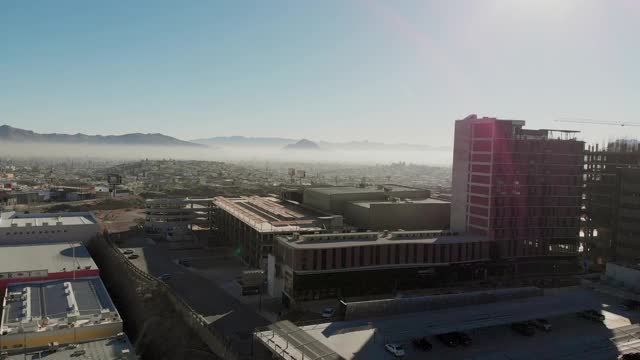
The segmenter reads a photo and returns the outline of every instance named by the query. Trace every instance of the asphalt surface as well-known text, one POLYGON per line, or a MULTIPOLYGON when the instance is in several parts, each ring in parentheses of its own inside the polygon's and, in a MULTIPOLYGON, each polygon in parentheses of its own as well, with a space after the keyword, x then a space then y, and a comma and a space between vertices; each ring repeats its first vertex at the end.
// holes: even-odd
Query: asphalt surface
POLYGON ((252 335, 255 328, 265 326, 270 323, 261 316, 250 306, 239 301, 207 279, 175 262, 174 253, 160 246, 146 246, 135 251, 145 256, 132 261, 135 265, 142 265, 142 262, 146 262, 146 271, 156 277, 163 274, 171 274, 171 279, 164 281, 196 311, 213 323, 209 326, 229 339, 233 348, 242 354, 249 354, 252 350, 252 335))

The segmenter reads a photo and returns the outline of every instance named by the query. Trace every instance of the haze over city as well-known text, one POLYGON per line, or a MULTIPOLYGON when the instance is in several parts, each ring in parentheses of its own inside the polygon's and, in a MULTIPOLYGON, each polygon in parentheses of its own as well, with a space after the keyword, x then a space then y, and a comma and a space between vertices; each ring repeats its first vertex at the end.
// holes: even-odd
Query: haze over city
POLYGON ((640 2, 632 0, 457 0, 197 1, 142 0, 122 2, 0 0, 0 360, 57 359, 152 360, 499 360, 640 360, 640 46, 640 2))
MULTIPOLYGON (((637 120, 640 50, 636 45, 636 36, 640 31, 640 6, 634 1, 511 1, 507 0, 461 1, 401 1, 392 3, 365 0, 314 3, 290 1, 199 2, 137 1, 135 5, 70 1, 42 2, 5 1, 0 6, 0 41, 2 45, 0 67, 0 119, 3 123, 40 132, 112 134, 159 132, 185 140, 222 135, 272 136, 331 141, 365 140, 450 146, 454 120, 474 113, 534 121, 542 128, 572 128, 570 124, 554 123, 558 118, 586 118, 601 121, 633 122, 637 120)), ((637 130, 594 125, 580 127, 586 141, 602 141, 637 130)))

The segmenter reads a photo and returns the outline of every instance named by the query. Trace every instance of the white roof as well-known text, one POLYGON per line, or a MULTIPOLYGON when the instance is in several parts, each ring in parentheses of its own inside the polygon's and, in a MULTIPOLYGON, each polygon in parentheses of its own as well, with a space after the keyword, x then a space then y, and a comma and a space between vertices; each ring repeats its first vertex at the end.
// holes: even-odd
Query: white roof
POLYGON ((0 247, 0 273, 41 270, 48 270, 49 273, 62 272, 64 268, 68 271, 78 267, 84 269, 89 265, 93 270, 98 268, 85 247, 78 243, 59 243, 55 244, 33 245, 7 246, 0 247))
POLYGON ((47 225, 50 226, 54 226, 58 224, 67 226, 70 225, 91 225, 96 224, 95 218, 88 212, 55 213, 27 214, 21 214, 13 212, 5 212, 0 217, 0 227, 5 227, 5 228, 14 226, 21 227, 33 226, 34 227, 47 225))

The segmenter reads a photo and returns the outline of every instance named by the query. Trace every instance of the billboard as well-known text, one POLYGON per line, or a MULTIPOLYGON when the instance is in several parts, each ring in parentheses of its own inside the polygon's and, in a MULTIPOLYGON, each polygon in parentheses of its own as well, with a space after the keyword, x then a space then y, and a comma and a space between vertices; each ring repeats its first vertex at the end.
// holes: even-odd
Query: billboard
POLYGON ((109 185, 120 185, 122 182, 121 176, 117 174, 111 174, 107 175, 107 181, 109 185))

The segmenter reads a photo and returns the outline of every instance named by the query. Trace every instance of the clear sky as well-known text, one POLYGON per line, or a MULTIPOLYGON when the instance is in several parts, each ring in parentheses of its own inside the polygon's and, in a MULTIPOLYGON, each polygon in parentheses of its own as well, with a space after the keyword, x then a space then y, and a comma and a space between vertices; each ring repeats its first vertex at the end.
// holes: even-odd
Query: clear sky
POLYGON ((0 122, 41 132, 120 134, 130 132, 159 132, 185 139, 225 135, 278 136, 331 140, 368 140, 452 145, 453 121, 470 113, 528 120, 528 127, 577 128, 590 140, 621 134, 640 136, 640 128, 553 123, 556 118, 585 118, 607 121, 640 122, 640 0, 457 0, 263 1, 159 1, 40 1, 4 0, 0 2, 0 122))

